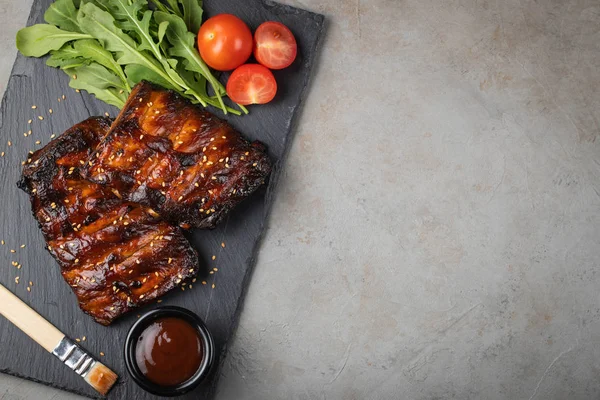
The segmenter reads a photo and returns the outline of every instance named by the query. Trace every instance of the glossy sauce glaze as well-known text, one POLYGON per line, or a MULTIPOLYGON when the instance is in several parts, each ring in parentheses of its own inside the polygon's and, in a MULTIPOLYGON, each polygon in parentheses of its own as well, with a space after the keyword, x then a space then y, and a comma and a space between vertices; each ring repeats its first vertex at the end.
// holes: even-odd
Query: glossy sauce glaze
POLYGON ((159 385, 168 386, 175 386, 188 380, 198 371, 204 356, 202 340, 198 331, 186 321, 178 318, 169 317, 156 320, 146 327, 137 340, 135 352, 137 366, 146 378, 159 385))

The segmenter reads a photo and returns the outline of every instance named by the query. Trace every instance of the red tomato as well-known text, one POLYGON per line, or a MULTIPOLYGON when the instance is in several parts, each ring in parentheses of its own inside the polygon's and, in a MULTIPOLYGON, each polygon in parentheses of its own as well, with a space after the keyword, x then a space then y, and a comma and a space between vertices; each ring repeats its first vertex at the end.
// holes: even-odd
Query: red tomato
POLYGON ((198 49, 203 60, 211 67, 217 70, 224 71, 232 70, 243 64, 250 56, 252 52, 253 41, 251 32, 247 25, 239 18, 230 14, 221 14, 208 19, 205 23, 201 25, 198 35, 198 49))
POLYGON ((275 97, 277 90, 277 84, 272 72, 264 66, 257 64, 245 64, 233 71, 227 83, 226 88, 227 93, 231 100, 241 105, 258 104, 264 104, 269 102, 275 97))
POLYGON ((295 59, 297 54, 297 44, 294 35, 286 26, 278 22, 270 21, 262 24, 258 27, 254 35, 254 56, 259 63, 271 69, 282 69, 291 65, 295 59))

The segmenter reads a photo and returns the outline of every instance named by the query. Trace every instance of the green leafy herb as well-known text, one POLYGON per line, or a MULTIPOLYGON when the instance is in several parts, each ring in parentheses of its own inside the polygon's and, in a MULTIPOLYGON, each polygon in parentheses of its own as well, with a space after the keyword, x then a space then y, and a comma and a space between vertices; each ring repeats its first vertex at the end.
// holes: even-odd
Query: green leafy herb
POLYGON ((114 105, 120 108, 125 104, 126 97, 124 89, 118 90, 115 88, 122 84, 118 78, 106 68, 98 63, 93 62, 86 66, 68 69, 66 71, 73 75, 68 85, 75 89, 85 90, 93 94, 99 99, 109 104, 114 105))
POLYGON ((17 47, 22 54, 26 56, 36 57, 40 57, 45 55, 52 50, 56 50, 60 48, 66 43, 70 41, 79 39, 92 38, 90 35, 62 30, 52 25, 42 24, 37 24, 17 31, 16 42, 17 47))
MULTIPOLYGON (((195 103, 218 107, 225 113, 229 112, 240 115, 240 111, 227 106, 223 100, 225 89, 201 58, 195 46, 195 37, 202 20, 202 0, 152 0, 155 9, 150 9, 146 0, 57 0, 49 7, 44 16, 47 24, 34 25, 20 30, 17 35, 17 48, 26 56, 40 57, 50 53, 47 65, 63 69, 66 73, 77 78, 70 81, 69 85, 74 88, 88 91, 101 100, 119 107, 123 105, 133 86, 142 80, 147 80, 176 91, 195 103), (209 95, 207 85, 211 86, 213 95, 209 95)), ((243 113, 248 113, 244 107, 237 105, 243 113)))
POLYGON ((202 16, 203 12, 202 7, 202 0, 179 0, 182 4, 183 8, 183 18, 188 30, 195 34, 198 32, 202 22, 202 16))
POLYGON ((195 36, 188 31, 183 19, 173 14, 168 14, 161 11, 156 11, 154 15, 156 22, 160 24, 167 22, 166 36, 171 46, 168 50, 169 55, 178 57, 184 60, 183 65, 186 70, 200 73, 207 79, 216 90, 217 97, 221 108, 225 107, 219 90, 222 86, 212 75, 208 67, 200 57, 198 51, 194 48, 195 36))
POLYGON ((56 26, 61 29, 73 32, 81 32, 77 20, 77 9, 72 0, 57 0, 49 6, 44 15, 44 20, 48 23, 56 26))

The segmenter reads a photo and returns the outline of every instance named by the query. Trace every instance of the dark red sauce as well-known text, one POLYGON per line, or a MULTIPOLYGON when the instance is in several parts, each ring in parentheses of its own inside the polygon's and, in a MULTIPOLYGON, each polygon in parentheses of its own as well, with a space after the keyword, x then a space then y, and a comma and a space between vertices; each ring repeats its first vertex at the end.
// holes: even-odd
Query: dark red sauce
POLYGON ((204 356, 202 340, 198 330, 182 319, 170 317, 156 320, 143 330, 136 344, 136 362, 140 370, 150 381, 163 386, 173 386, 183 383, 193 376, 199 368, 204 356))

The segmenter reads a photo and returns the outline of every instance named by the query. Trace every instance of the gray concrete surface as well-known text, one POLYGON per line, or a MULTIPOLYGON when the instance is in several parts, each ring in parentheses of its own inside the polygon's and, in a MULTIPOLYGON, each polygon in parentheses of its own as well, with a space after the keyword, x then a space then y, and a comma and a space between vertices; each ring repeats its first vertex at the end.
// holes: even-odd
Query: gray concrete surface
MULTIPOLYGON (((600 399, 600 63, 600 1, 594 0, 446 0, 287 0, 291 4, 326 14, 330 22, 318 69, 288 162, 234 343, 224 369, 218 399, 600 399)), ((1 85, 5 84, 14 54, 12 39, 17 28, 25 22, 29 1, 0 0, 1 85)), ((2 399, 76 399, 72 396, 9 377, 0 377, 2 399)))

